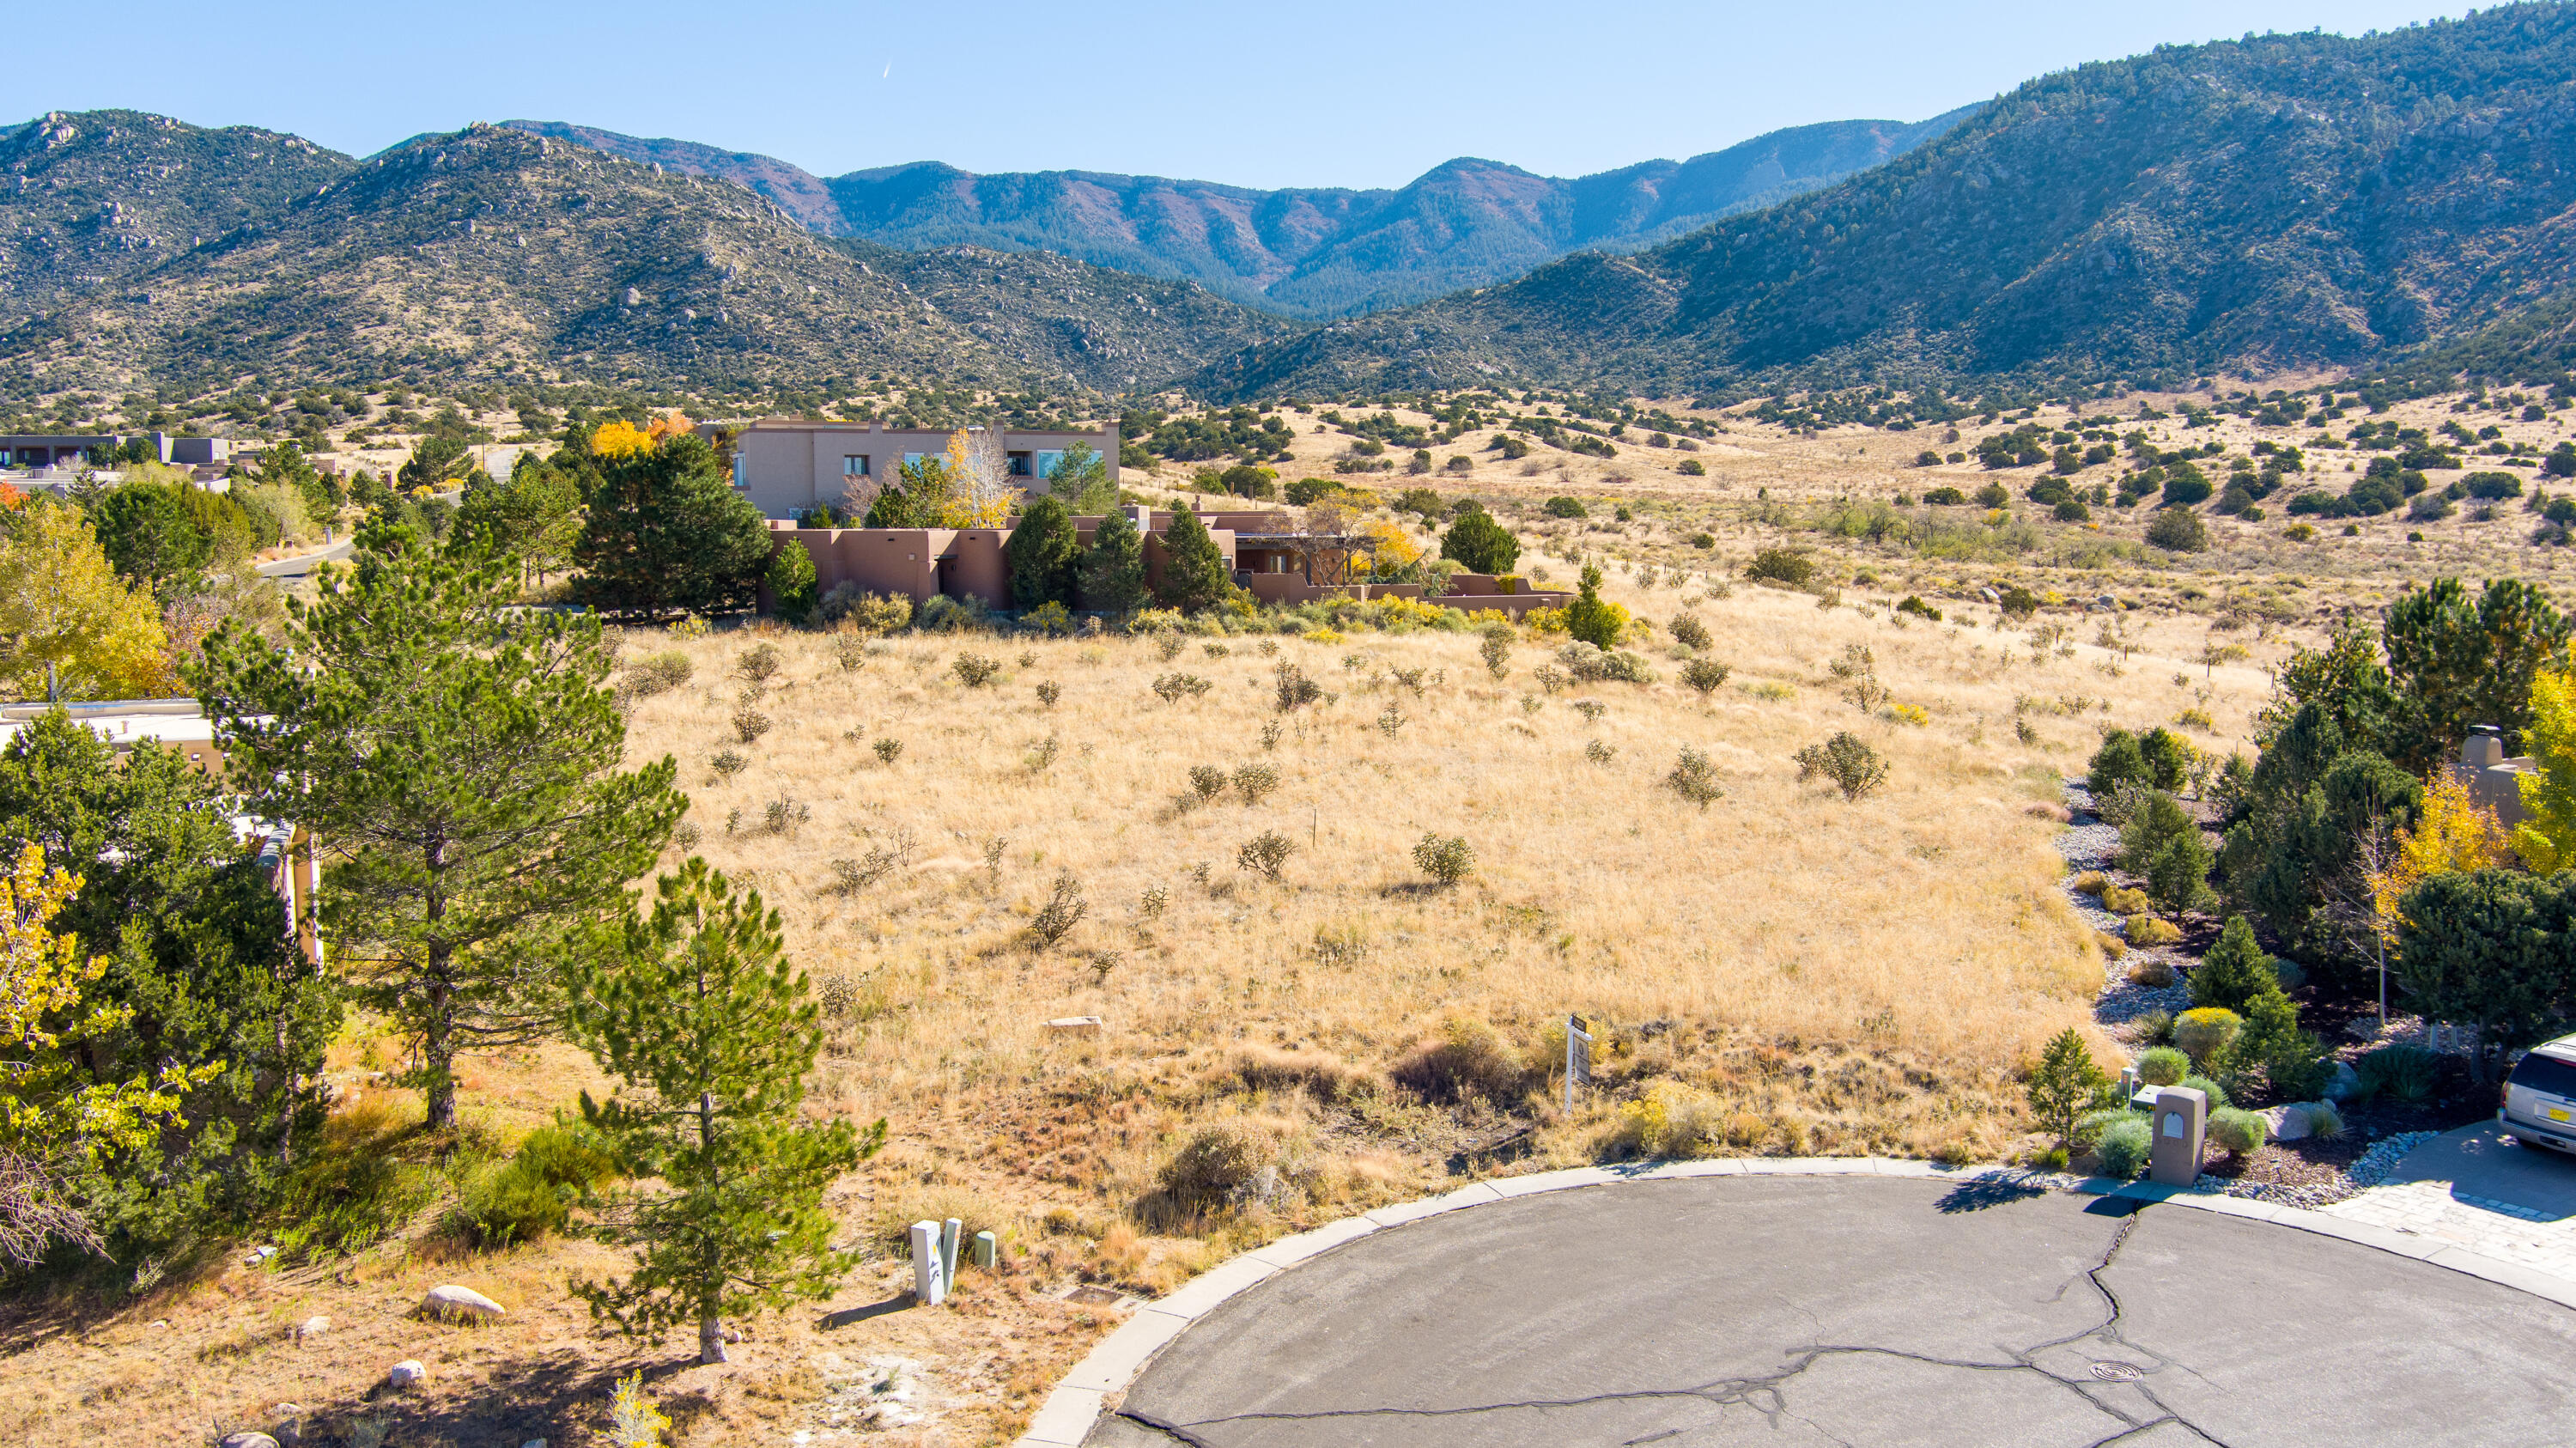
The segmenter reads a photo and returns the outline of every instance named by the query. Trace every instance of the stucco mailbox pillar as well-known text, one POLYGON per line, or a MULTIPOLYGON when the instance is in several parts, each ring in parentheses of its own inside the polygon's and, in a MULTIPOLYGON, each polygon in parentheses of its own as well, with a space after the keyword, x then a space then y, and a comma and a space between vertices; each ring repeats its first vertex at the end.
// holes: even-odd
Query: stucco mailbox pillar
POLYGON ((2152 1138, 2149 1178, 2156 1183, 2177 1186, 2192 1186, 2201 1171, 2208 1106, 2206 1093, 2196 1088, 2159 1087, 2150 1119, 2152 1138))

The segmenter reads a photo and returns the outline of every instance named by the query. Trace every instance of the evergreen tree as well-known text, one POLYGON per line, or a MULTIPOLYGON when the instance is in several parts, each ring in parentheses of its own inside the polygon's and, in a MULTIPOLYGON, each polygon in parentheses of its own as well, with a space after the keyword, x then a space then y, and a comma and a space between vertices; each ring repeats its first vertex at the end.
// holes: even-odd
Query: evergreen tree
POLYGON ((2250 925, 2242 915, 2229 915, 2220 936, 2190 975, 2191 998, 2195 1007, 2220 1007, 2244 1014, 2247 1002, 2264 992, 2278 989, 2278 978, 2271 958, 2260 949, 2250 925))
POLYGON ((51 859, 89 861, 77 892, 51 926, 100 958, 104 973, 83 991, 90 1005, 117 1013, 114 1027, 93 1030, 74 1060, 79 1076, 92 1088, 109 1088, 172 1068, 220 1071, 191 1101, 186 1120, 163 1134, 160 1170, 99 1174, 81 1191, 112 1250, 132 1241, 159 1242, 200 1227, 208 1212, 248 1213, 263 1205, 272 1180, 269 1158, 288 1159, 321 1122, 323 1052, 342 1015, 338 990, 297 953, 278 901, 257 857, 242 850, 232 830, 233 804, 180 753, 143 742, 121 759, 105 741, 58 710, 32 721, 0 753, 0 849, 39 845, 51 859))
POLYGON ((1080 568, 1081 599, 1086 608, 1121 617, 1140 609, 1150 598, 1141 536, 1127 514, 1114 511, 1104 514, 1080 568))
POLYGON ((1580 574, 1578 598, 1565 608, 1567 631, 1572 638, 1605 650, 1615 647, 1626 622, 1625 611, 1601 599, 1598 591, 1604 575, 1596 565, 1585 564, 1580 574))
POLYGON ((1164 536, 1165 559, 1161 578, 1154 588, 1155 597, 1166 606, 1191 613, 1211 606, 1228 596, 1232 588, 1222 552, 1194 512, 1184 508, 1175 513, 1173 523, 1164 536))
POLYGON ((2386 609, 2383 633, 2390 679, 2414 704, 2413 718, 2423 737, 2413 752, 2428 759, 2449 755, 2472 725, 2492 725, 2502 731, 2507 754, 2522 752, 2534 674, 2566 659, 2571 625, 2538 587, 2515 579, 2495 579, 2473 601, 2457 578, 2440 578, 2427 588, 2407 592, 2386 609))
POLYGON ((2480 1074, 2493 1052, 2528 1045, 2558 1032, 2576 1013, 2576 870, 2542 877, 2499 868, 2430 876, 2400 899, 2399 942, 2393 972, 2415 1008, 2428 1020, 2470 1023, 2478 1028, 2480 1074))
POLYGON ((623 614, 652 616, 680 610, 701 613, 737 611, 751 606, 772 551, 767 525, 758 508, 734 489, 712 447, 692 433, 677 433, 648 449, 598 460, 601 478, 589 501, 588 519, 576 550, 578 595, 597 608, 623 614))
POLYGON ((551 1031, 561 1012, 559 967, 570 944, 625 907, 624 885, 648 869, 687 802, 674 789, 671 759, 623 773, 624 720, 603 682, 613 667, 597 615, 516 610, 508 581, 488 566, 423 545, 410 531, 373 524, 360 534, 355 571, 331 577, 317 601, 294 603, 285 643, 276 646, 230 623, 209 641, 195 680, 254 812, 308 826, 327 852, 320 914, 339 967, 364 999, 411 1038, 416 1063, 404 1079, 424 1090, 430 1127, 453 1124, 456 1052, 523 1041, 551 1031))
POLYGON ((2087 1106, 2104 1078, 2077 1032, 2071 1026, 2049 1041, 2026 1083, 2026 1093, 2031 1109, 2042 1128, 2057 1138, 2061 1149, 2071 1148, 2075 1122, 2087 1106))
POLYGON ((213 557, 213 539, 193 518, 181 487, 151 482, 135 482, 106 492, 89 511, 91 528, 117 574, 135 584, 157 590, 176 579, 203 568, 213 557))
POLYGON ((778 616, 789 623, 802 626, 810 618, 817 603, 817 572, 810 553, 803 543, 791 538, 779 545, 767 565, 763 578, 778 616))
POLYGON ((1509 574, 1516 562, 1520 549, 1515 537, 1481 508, 1473 508, 1461 514, 1443 536, 1440 556, 1460 563, 1468 572, 1491 575, 1509 574))
POLYGON ((639 1199, 604 1235, 640 1248, 636 1271, 622 1282, 573 1284, 599 1317, 648 1339, 693 1319, 699 1327, 701 1363, 726 1361, 722 1318, 829 1295, 860 1255, 829 1246, 836 1227, 821 1201, 830 1183, 883 1145, 883 1119, 861 1134, 847 1121, 811 1122, 800 1118, 801 1083, 820 1047, 819 1012, 784 956, 779 916, 693 856, 676 876, 663 876, 651 919, 627 917, 611 968, 585 968, 572 1021, 577 1038, 621 1084, 605 1104, 582 1094, 583 1118, 601 1133, 629 1180, 659 1179, 668 1189, 639 1199))
POLYGON ((1118 505, 1118 488, 1109 478, 1105 461, 1086 444, 1075 442, 1067 447, 1049 479, 1049 491, 1071 514, 1080 516, 1105 515, 1118 505))
POLYGON ((1051 601, 1073 606, 1078 601, 1082 552, 1076 529, 1064 503, 1051 495, 1031 499, 1005 545, 1011 601, 1015 608, 1027 610, 1051 601))

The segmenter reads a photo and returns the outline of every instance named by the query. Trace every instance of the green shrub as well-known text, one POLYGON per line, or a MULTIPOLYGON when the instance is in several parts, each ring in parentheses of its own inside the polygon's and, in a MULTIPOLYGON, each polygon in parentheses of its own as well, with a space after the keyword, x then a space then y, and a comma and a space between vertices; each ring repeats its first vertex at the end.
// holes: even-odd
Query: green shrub
POLYGON ((464 1182, 450 1218, 473 1246, 488 1249, 535 1241, 562 1230, 574 1205, 616 1176, 615 1164, 597 1135, 579 1121, 563 1121, 531 1132, 509 1162, 485 1167, 464 1182))
POLYGON ((1684 683, 1704 698, 1724 685, 1731 673, 1731 665, 1715 660, 1696 657, 1684 665, 1681 676, 1684 683))
POLYGON ((1969 500, 1968 495, 1955 486, 1943 486, 1928 490, 1924 495, 1923 500, 1925 504, 1939 506, 1964 506, 1969 500))
POLYGON ((2171 1046, 2173 1018, 2171 1013, 2162 1009, 2152 1009, 2136 1019, 2135 1030, 2138 1038, 2150 1046, 2171 1046))
POLYGON ((961 683, 970 688, 981 688, 998 676, 1002 667, 1000 659, 965 651, 956 656, 952 663, 952 670, 961 683))
POLYGON ((674 650, 647 655, 628 667, 625 690, 632 696, 646 697, 685 685, 693 674, 693 664, 687 654, 674 650))
POLYGON ((2232 1096, 2217 1080, 2202 1074, 2188 1075, 2177 1084, 2180 1088, 2199 1090, 2206 1096, 2209 1108, 2214 1111, 2232 1105, 2232 1096))
POLYGON ((1570 496, 1559 495, 1548 498, 1541 508, 1547 516, 1562 519, 1578 520, 1589 518, 1588 510, 1582 502, 1570 496))
POLYGON ((2299 1109, 2305 1120, 2309 1136, 2329 1139, 2339 1137, 2345 1132, 2345 1124, 2336 1105, 2329 1101, 2320 1100, 2305 1103, 2299 1109))
POLYGON ((816 619, 823 627, 832 628, 846 626, 863 635, 876 635, 894 632, 908 626, 915 612, 911 600, 897 595, 869 593, 851 582, 838 585, 824 596, 816 610, 816 619))
POLYGON ((1156 1184, 1174 1204, 1186 1211, 1208 1211, 1225 1205, 1243 1191, 1272 1159, 1271 1144, 1242 1121, 1230 1119, 1202 1127, 1157 1171, 1156 1184))
POLYGON ((1413 849, 1413 858, 1418 868, 1443 887, 1453 887, 1475 870, 1475 857, 1471 845, 1462 837, 1444 837, 1427 832, 1413 849))
POLYGON ((1773 582, 1794 588, 1804 588, 1814 579, 1815 569, 1813 562, 1805 553, 1792 549, 1774 547, 1759 550, 1745 569, 1745 576, 1750 579, 1773 582))
POLYGON ((2201 552, 2207 549, 2209 542, 2206 526, 2200 515, 2186 507, 2174 507, 2160 512, 2146 530, 2145 539, 2151 546, 2170 552, 2201 552))
POLYGON ((2144 867, 2148 894, 2165 912, 2178 914, 2213 899, 2206 880, 2216 857, 2196 828, 2167 837, 2144 867))
POLYGON ((1677 763, 1664 782, 1684 799, 1704 809, 1725 794, 1714 763, 1706 753, 1686 746, 1681 750, 1677 763))
POLYGON ((1801 784, 1820 773, 1838 787, 1848 801, 1856 801, 1883 783, 1890 769, 1883 757, 1864 741, 1847 731, 1840 731, 1822 746, 1809 746, 1798 751, 1793 757, 1798 765, 1801 784))
POLYGON ((2104 908, 2115 914, 2132 915, 2144 913, 2149 909, 2150 901, 2143 891, 2132 888, 2106 884, 2099 892, 2104 908))
POLYGON ((2124 1105, 2093 1110, 2078 1118, 2074 1127, 2074 1141, 2080 1147, 2092 1147, 2111 1128, 2125 1121, 2144 1120, 2143 1114, 2124 1105))
POLYGON ((1705 624, 1695 616, 1686 613, 1675 616, 1668 628, 1676 642, 1695 651, 1702 651, 1711 647, 1713 639, 1705 624))
POLYGON ((2438 1083, 2440 1060, 2436 1053, 2412 1046, 2390 1045, 2366 1053, 2353 1063, 2362 1100, 2382 1093, 2410 1103, 2429 1099, 2438 1083))
POLYGON ((2241 1012, 2252 998, 2275 988, 2277 980, 2272 970, 2272 959, 2259 948, 2249 924, 2241 915, 2230 915, 2218 939, 2191 974, 2191 993, 2194 1006, 2220 1008, 2241 1012))
POLYGON ((2174 1024, 2175 1044, 2198 1064, 2206 1066, 2235 1041, 2242 1028, 2242 1020, 2234 1011, 2218 1007, 2198 1007, 2181 1013, 2174 1024))
POLYGON ((2148 1164, 2152 1148, 2152 1138, 2149 1123, 2142 1115, 2130 1114, 2123 1120, 2113 1122, 2104 1127, 2094 1146, 2095 1155, 2104 1175, 2124 1179, 2135 1178, 2148 1164))
POLYGON ((2229 1107, 2211 1111, 2206 1124, 2206 1139, 2235 1157, 2242 1157, 2260 1149, 2268 1141, 2268 1122, 2260 1114, 2240 1108, 2229 1107))
POLYGON ((2189 1072, 2190 1058, 2182 1051, 2170 1046, 2158 1046, 2141 1053, 2138 1065, 2141 1080, 2149 1085, 2166 1086, 2178 1084, 2189 1072))
POLYGON ((2088 788, 2098 803, 2108 800, 2117 785, 2123 782, 2152 783, 2152 773, 2136 737, 2125 730, 2114 728, 2104 734, 2102 743, 2091 759, 2087 780, 2088 788))
POLYGON ((1508 672, 1510 653, 1518 638, 1517 630, 1509 623, 1489 623, 1479 631, 1480 640, 1479 649, 1480 655, 1490 674, 1497 679, 1505 677, 1508 672))
MULTIPOLYGON (((1919 617, 1934 623, 1942 622, 1943 615, 1940 609, 1928 604, 1917 595, 1908 595, 1895 606, 1895 611, 1919 617)), ((1954 488, 1936 491, 1949 491, 1955 493, 1954 488)))
POLYGON ((791 624, 802 625, 809 621, 817 605, 817 573, 810 554, 803 543, 791 539, 778 548, 768 561, 763 578, 778 616, 791 624))

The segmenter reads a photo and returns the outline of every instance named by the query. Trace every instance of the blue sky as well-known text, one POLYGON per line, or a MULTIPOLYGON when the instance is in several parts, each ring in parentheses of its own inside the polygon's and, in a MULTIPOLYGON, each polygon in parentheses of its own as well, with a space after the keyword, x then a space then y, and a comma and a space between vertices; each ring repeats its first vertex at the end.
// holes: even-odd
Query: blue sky
POLYGON ((1559 176, 1714 150, 1777 127, 1859 116, 1916 120, 2078 63, 2260 30, 2361 32, 2459 13, 2370 0, 2178 0, 2155 6, 1980 4, 1383 3, 1034 5, 732 4, 317 4, 148 0, 110 6, 26 5, 9 24, 12 62, 0 71, 0 123, 59 109, 135 107, 206 125, 261 124, 360 155, 422 132, 515 117, 563 120, 774 155, 821 174, 930 158, 981 171, 1069 168, 1180 176, 1251 185, 1396 186, 1450 156, 1476 155, 1559 176))

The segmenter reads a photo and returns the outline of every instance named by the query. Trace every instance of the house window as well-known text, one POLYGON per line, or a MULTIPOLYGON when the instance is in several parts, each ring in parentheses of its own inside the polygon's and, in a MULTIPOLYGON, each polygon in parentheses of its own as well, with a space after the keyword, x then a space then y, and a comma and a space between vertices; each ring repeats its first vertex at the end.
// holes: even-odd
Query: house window
POLYGON ((927 460, 938 460, 944 462, 945 454, 906 452, 904 456, 904 465, 909 466, 916 466, 927 460))
POLYGON ((1006 454, 1007 470, 1009 477, 1031 477, 1031 454, 1026 451, 1011 451, 1006 454))
POLYGON ((732 486, 738 490, 748 489, 745 477, 745 457, 737 451, 732 458, 732 486))
POLYGON ((1061 467, 1063 456, 1062 450, 1040 450, 1035 455, 1037 476, 1052 480, 1061 467))
POLYGON ((870 475, 870 460, 868 455, 845 455, 843 459, 843 477, 865 477, 870 475))

